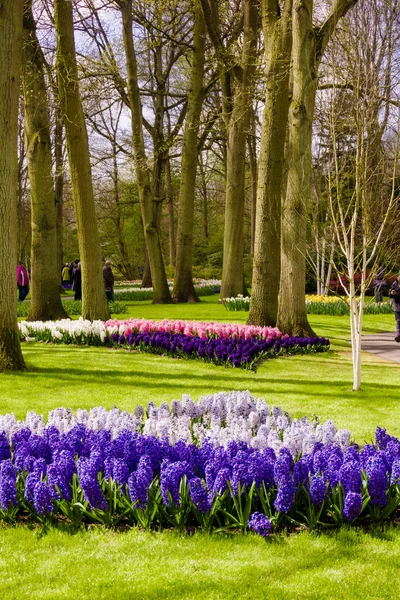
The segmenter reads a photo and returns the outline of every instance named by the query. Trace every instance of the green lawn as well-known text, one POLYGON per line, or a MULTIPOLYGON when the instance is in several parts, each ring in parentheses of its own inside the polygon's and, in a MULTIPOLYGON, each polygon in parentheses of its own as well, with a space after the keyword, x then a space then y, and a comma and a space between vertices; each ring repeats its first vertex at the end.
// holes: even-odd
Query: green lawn
MULTIPOLYGON (((187 599, 256 598, 395 598, 399 596, 400 534, 394 527, 384 532, 363 533, 355 530, 317 536, 306 533, 291 536, 279 535, 265 542, 252 535, 229 538, 216 535, 210 538, 199 534, 184 539, 169 533, 146 534, 134 530, 118 533, 97 529, 72 536, 62 531, 51 531, 40 537, 33 529, 0 528, 0 590, 6 598, 113 598, 182 598, 187 599)), ((139 403, 169 401, 189 392, 195 400, 203 394, 223 390, 246 389, 297 416, 317 414, 321 419, 333 418, 338 426, 349 428, 358 442, 371 440, 377 424, 387 427, 390 433, 400 436, 400 367, 370 355, 364 355, 362 393, 352 393, 351 359, 348 344, 348 317, 312 316, 310 320, 316 332, 331 338, 333 353, 299 356, 267 361, 255 373, 238 369, 227 369, 204 363, 110 349, 24 344, 24 354, 30 371, 26 374, 0 374, 0 414, 12 411, 22 418, 28 409, 43 413, 57 406, 73 407, 115 406, 131 410, 139 403)), ((154 306, 147 302, 129 303, 129 316, 152 318, 185 318, 194 320, 244 322, 248 314, 227 312, 213 297, 197 305, 154 306)), ((393 315, 366 316, 364 332, 392 331, 394 327, 393 315)))

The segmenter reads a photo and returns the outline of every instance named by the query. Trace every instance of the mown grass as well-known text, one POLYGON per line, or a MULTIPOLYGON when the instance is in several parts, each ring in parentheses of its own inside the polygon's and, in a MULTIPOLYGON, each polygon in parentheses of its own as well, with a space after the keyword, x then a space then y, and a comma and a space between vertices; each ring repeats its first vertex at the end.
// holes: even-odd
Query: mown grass
MULTIPOLYGON (((50 529, 45 535, 21 526, 0 528, 0 597, 46 599, 92 598, 99 599, 148 599, 313 598, 397 598, 399 594, 400 532, 392 526, 384 531, 365 532, 346 530, 318 535, 306 533, 275 536, 266 542, 252 535, 236 535, 231 538, 196 534, 192 537, 181 537, 168 532, 148 534, 134 530, 119 532, 96 529, 72 535, 63 531, 50 529)), ((327 354, 307 355, 267 361, 255 373, 237 369, 227 369, 204 363, 100 348, 23 344, 24 353, 29 369, 25 374, 0 374, 0 414, 13 411, 22 419, 28 409, 43 413, 59 405, 75 408, 102 405, 129 409, 152 400, 158 403, 189 393, 196 399, 203 394, 232 389, 247 389, 297 416, 317 414, 322 420, 333 418, 338 426, 349 428, 358 442, 371 441, 376 424, 387 427, 390 433, 400 436, 400 370, 398 365, 364 353, 363 392, 352 392, 351 358, 348 343, 348 317, 309 316, 317 334, 330 337, 333 351, 327 354)), ((155 306, 145 302, 129 303, 129 316, 152 318, 181 318, 210 321, 244 322, 247 314, 227 313, 214 297, 195 305, 155 306)), ((374 315, 365 317, 365 333, 394 330, 393 315, 374 315)))
POLYGON ((388 532, 366 533, 344 530, 337 533, 320 535, 302 533, 288 537, 281 535, 265 541, 252 535, 244 536, 236 535, 231 538, 197 534, 192 537, 181 537, 167 532, 147 534, 133 530, 126 533, 97 530, 82 532, 73 536, 53 530, 40 538, 33 532, 23 528, 1 530, 0 564, 2 597, 11 600, 24 598, 53 600, 92 599, 145 600, 166 599, 170 600, 271 599, 373 599, 396 598, 400 591, 398 572, 400 565, 400 532, 393 529, 388 532))

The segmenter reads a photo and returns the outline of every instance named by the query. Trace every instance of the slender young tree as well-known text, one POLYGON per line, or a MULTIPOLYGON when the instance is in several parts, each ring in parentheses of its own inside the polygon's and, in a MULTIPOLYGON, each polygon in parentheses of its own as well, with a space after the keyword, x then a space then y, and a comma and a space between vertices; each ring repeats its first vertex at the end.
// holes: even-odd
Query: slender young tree
POLYGON ((28 320, 50 320, 67 317, 60 298, 60 271, 58 267, 56 217, 52 171, 52 159, 48 99, 44 71, 44 58, 36 34, 36 26, 32 11, 32 0, 25 0, 24 18, 22 74, 24 101, 24 118, 28 168, 30 185, 32 234, 31 261, 33 276, 31 284, 31 300, 28 320))
POLYGON ((23 370, 25 366, 20 346, 17 318, 17 305, 15 272, 17 260, 17 191, 18 169, 17 143, 18 131, 18 106, 22 43, 23 12, 24 0, 14 0, 10 2, 2 2, 0 6, 0 58, 2 66, 0 72, 0 233, 0 370, 23 370))
POLYGON ((154 207, 151 174, 148 163, 144 141, 142 107, 138 81, 136 54, 133 39, 133 33, 132 0, 115 0, 121 12, 123 28, 123 37, 126 59, 128 97, 131 111, 132 135, 137 182, 148 258, 149 262, 153 287, 153 303, 165 303, 172 302, 171 296, 166 276, 157 222, 157 212, 154 207))
POLYGON ((220 27, 218 5, 217 0, 201 0, 209 34, 221 67, 221 83, 223 98, 223 110, 227 133, 226 195, 222 285, 221 286, 221 297, 231 297, 247 291, 244 282, 243 252, 244 246, 244 223, 246 142, 252 109, 257 58, 257 48, 259 27, 258 4, 257 0, 243 0, 242 12, 243 20, 243 38, 240 58, 231 55, 231 48, 224 45, 220 27))
POLYGON ((176 256, 176 271, 173 292, 173 297, 179 302, 197 302, 199 299, 193 285, 192 272, 193 226, 195 189, 198 154, 197 143, 204 92, 203 86, 205 57, 205 37, 206 31, 203 13, 197 1, 194 6, 194 29, 190 87, 188 94, 188 107, 183 138, 181 176, 178 211, 177 247, 176 256))
POLYGON ((79 248, 82 268, 82 317, 88 319, 99 319, 106 320, 109 316, 108 304, 104 289, 101 261, 101 252, 96 218, 87 129, 80 96, 74 37, 73 14, 72 4, 70 0, 54 0, 54 17, 57 40, 57 54, 56 63, 58 84, 66 134, 67 148, 72 188, 77 224, 79 248))

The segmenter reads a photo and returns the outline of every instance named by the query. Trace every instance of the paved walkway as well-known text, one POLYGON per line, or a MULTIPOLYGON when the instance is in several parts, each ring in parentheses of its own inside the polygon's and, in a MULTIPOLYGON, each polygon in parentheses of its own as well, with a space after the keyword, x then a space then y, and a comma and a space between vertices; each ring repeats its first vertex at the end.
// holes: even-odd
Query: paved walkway
POLYGON ((400 343, 394 342, 395 332, 391 332, 389 333, 382 333, 362 336, 362 349, 377 355, 386 360, 400 364, 400 343))

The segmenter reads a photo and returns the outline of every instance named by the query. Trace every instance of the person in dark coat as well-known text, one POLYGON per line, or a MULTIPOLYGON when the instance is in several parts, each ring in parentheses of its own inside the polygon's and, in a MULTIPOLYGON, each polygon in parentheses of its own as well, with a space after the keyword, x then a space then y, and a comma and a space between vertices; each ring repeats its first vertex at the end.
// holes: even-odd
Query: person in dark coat
POLYGON ((393 307, 396 323, 396 334, 395 341, 400 343, 400 270, 389 291, 389 297, 393 307))
POLYGON ((105 290, 108 301, 114 301, 114 295, 113 291, 114 285, 114 276, 111 267, 111 261, 106 259, 103 269, 103 275, 105 290))
POLYGON ((74 271, 74 275, 72 288, 74 291, 74 300, 81 300, 82 298, 82 281, 81 264, 79 261, 76 268, 74 271))
POLYGON ((27 270, 24 265, 24 264, 21 260, 18 264, 16 271, 17 284, 19 292, 18 302, 23 302, 25 298, 29 292, 29 288, 30 278, 27 270))

